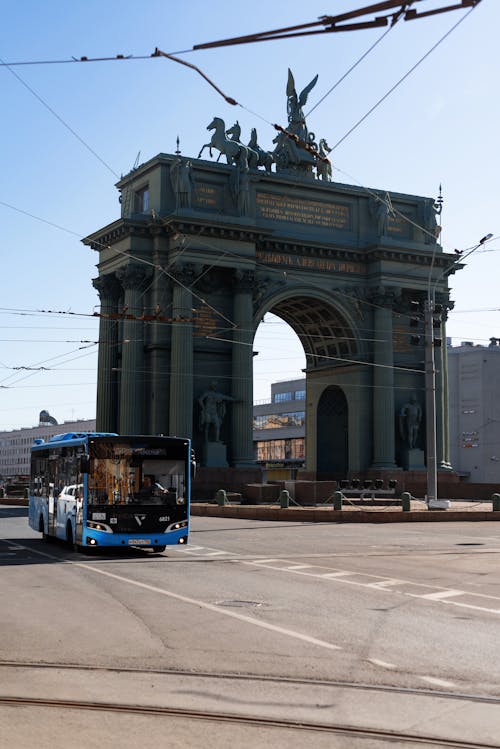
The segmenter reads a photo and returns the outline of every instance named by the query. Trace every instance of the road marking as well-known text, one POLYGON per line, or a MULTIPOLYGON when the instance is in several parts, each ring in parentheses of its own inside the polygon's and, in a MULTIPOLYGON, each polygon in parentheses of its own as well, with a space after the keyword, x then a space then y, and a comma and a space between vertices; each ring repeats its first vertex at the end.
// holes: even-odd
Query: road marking
POLYGON ((197 556, 229 556, 230 552, 225 551, 201 546, 196 546, 191 545, 187 546, 171 549, 182 554, 191 554, 197 556))
POLYGON ((433 685, 442 687, 447 688, 452 688, 456 687, 456 684, 450 681, 440 679, 433 677, 426 676, 422 676, 418 678, 422 679, 421 680, 433 685))
POLYGON ((407 595, 412 597, 416 597, 428 600, 436 600, 436 601, 452 597, 459 596, 466 594, 465 591, 451 590, 442 590, 433 593, 423 594, 415 594, 407 593, 407 595))
POLYGON ((500 609, 495 609, 484 607, 479 606, 456 601, 448 601, 444 600, 443 603, 460 607, 471 609, 478 611, 482 611, 495 614, 500 614, 500 609))
POLYGON ((393 579, 386 579, 388 580, 383 580, 379 582, 371 583, 367 583, 367 587, 375 589, 386 589, 388 586, 393 587, 391 586, 403 585, 407 584, 406 581, 393 579))
POLYGON ((310 645, 314 645, 324 649, 338 651, 343 649, 339 646, 296 631, 266 622, 232 611, 228 610, 201 600, 182 595, 168 590, 144 583, 94 567, 88 564, 74 562, 70 560, 62 560, 55 556, 14 543, 15 547, 50 559, 98 574, 136 587, 210 611, 219 615, 226 616, 260 628, 304 642, 310 645))
POLYGON ((311 565, 295 565, 292 560, 281 559, 248 560, 241 559, 240 563, 252 566, 266 567, 275 571, 296 574, 309 577, 355 586, 385 593, 396 593, 417 599, 450 605, 463 607, 478 611, 500 615, 500 609, 489 608, 478 604, 468 604, 450 599, 462 596, 469 598, 478 599, 481 603, 486 600, 500 603, 500 598, 494 596, 462 590, 450 589, 438 589, 434 586, 409 580, 382 578, 369 573, 344 570, 338 570, 334 572, 322 572, 323 567, 311 565), (431 590, 431 593, 414 593, 398 590, 391 590, 392 586, 402 586, 404 585, 422 590, 431 590), (368 577, 374 582, 367 582, 362 579, 368 577), (280 566, 270 564, 276 561, 280 566), (289 562, 288 567, 283 564, 289 562))
POLYGON ((374 665, 379 666, 386 669, 393 670, 397 668, 398 667, 394 664, 390 663, 380 660, 376 659, 367 659, 368 661, 374 665))
POLYGON ((319 575, 318 576, 322 578, 338 578, 348 576, 356 573, 349 572, 345 571, 341 572, 330 573, 326 573, 319 575))

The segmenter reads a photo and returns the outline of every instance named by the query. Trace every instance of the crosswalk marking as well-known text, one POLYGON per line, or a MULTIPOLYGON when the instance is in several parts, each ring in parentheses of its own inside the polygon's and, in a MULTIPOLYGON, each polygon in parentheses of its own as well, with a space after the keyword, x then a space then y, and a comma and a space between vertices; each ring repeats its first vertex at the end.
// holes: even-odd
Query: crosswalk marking
POLYGON ((246 556, 236 554, 217 549, 195 545, 191 545, 187 547, 175 548, 174 551, 200 557, 224 557, 231 556, 233 561, 246 565, 255 566, 275 571, 300 575, 304 578, 310 578, 349 585, 389 594, 394 593, 425 601, 445 604, 493 614, 500 615, 500 597, 491 596, 462 590, 440 588, 421 582, 383 577, 353 570, 342 570, 324 571, 328 567, 314 564, 296 564, 293 559, 279 558, 258 558, 250 559, 246 556), (486 601, 493 603, 498 602, 499 608, 485 606, 486 601), (463 597, 472 602, 464 602, 463 597), (462 600, 452 600, 458 598, 462 600))

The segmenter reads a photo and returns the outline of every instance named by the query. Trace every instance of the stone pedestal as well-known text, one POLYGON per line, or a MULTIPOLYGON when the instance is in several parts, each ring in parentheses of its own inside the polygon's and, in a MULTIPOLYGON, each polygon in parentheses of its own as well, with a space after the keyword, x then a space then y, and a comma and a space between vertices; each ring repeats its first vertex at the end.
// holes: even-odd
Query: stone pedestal
POLYGON ((413 448, 404 450, 402 457, 403 465, 404 470, 411 471, 426 470, 424 451, 420 449, 413 448))
POLYGON ((207 442, 203 445, 202 456, 202 461, 204 466, 211 467, 228 467, 227 456, 227 449, 225 444, 221 442, 207 442))

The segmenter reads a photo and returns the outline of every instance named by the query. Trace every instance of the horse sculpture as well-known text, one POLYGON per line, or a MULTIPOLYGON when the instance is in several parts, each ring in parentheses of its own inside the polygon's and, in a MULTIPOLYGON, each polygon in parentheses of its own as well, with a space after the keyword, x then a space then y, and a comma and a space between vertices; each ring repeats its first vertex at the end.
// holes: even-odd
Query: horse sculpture
MULTIPOLYGON (((260 165, 259 160, 259 155, 256 149, 249 143, 247 147, 248 151, 248 167, 252 169, 256 169, 260 165)), ((241 127, 237 120, 234 125, 226 131, 226 135, 230 137, 231 140, 236 142, 241 143, 241 127)))
MULTIPOLYGON (((317 178, 326 181, 331 181, 332 177, 332 166, 330 162, 319 159, 317 159, 316 168, 317 178)), ((319 152, 320 156, 327 158, 332 149, 328 145, 325 139, 321 138, 319 144, 319 152)))
POLYGON ((248 144, 248 148, 253 151, 257 153, 258 159, 257 167, 264 166, 266 172, 270 173, 273 161, 273 154, 264 150, 258 145, 257 140, 257 132, 256 128, 252 128, 251 133, 251 138, 248 144))
POLYGON ((211 123, 206 128, 210 131, 214 130, 210 143, 204 145, 198 155, 199 159, 205 147, 209 149, 210 156, 212 157, 212 148, 219 150, 221 154, 225 154, 228 165, 234 163, 244 167, 248 165, 248 148, 239 142, 228 138, 226 134, 225 121, 218 117, 214 117, 211 123))

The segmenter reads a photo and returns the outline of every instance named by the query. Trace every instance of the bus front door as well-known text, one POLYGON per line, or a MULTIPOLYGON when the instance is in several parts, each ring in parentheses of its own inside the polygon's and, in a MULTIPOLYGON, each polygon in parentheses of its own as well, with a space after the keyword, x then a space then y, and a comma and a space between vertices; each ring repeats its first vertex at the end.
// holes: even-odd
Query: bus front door
POLYGON ((57 513, 57 499, 54 495, 54 490, 52 485, 49 491, 48 506, 48 527, 47 531, 49 535, 56 535, 57 513))

